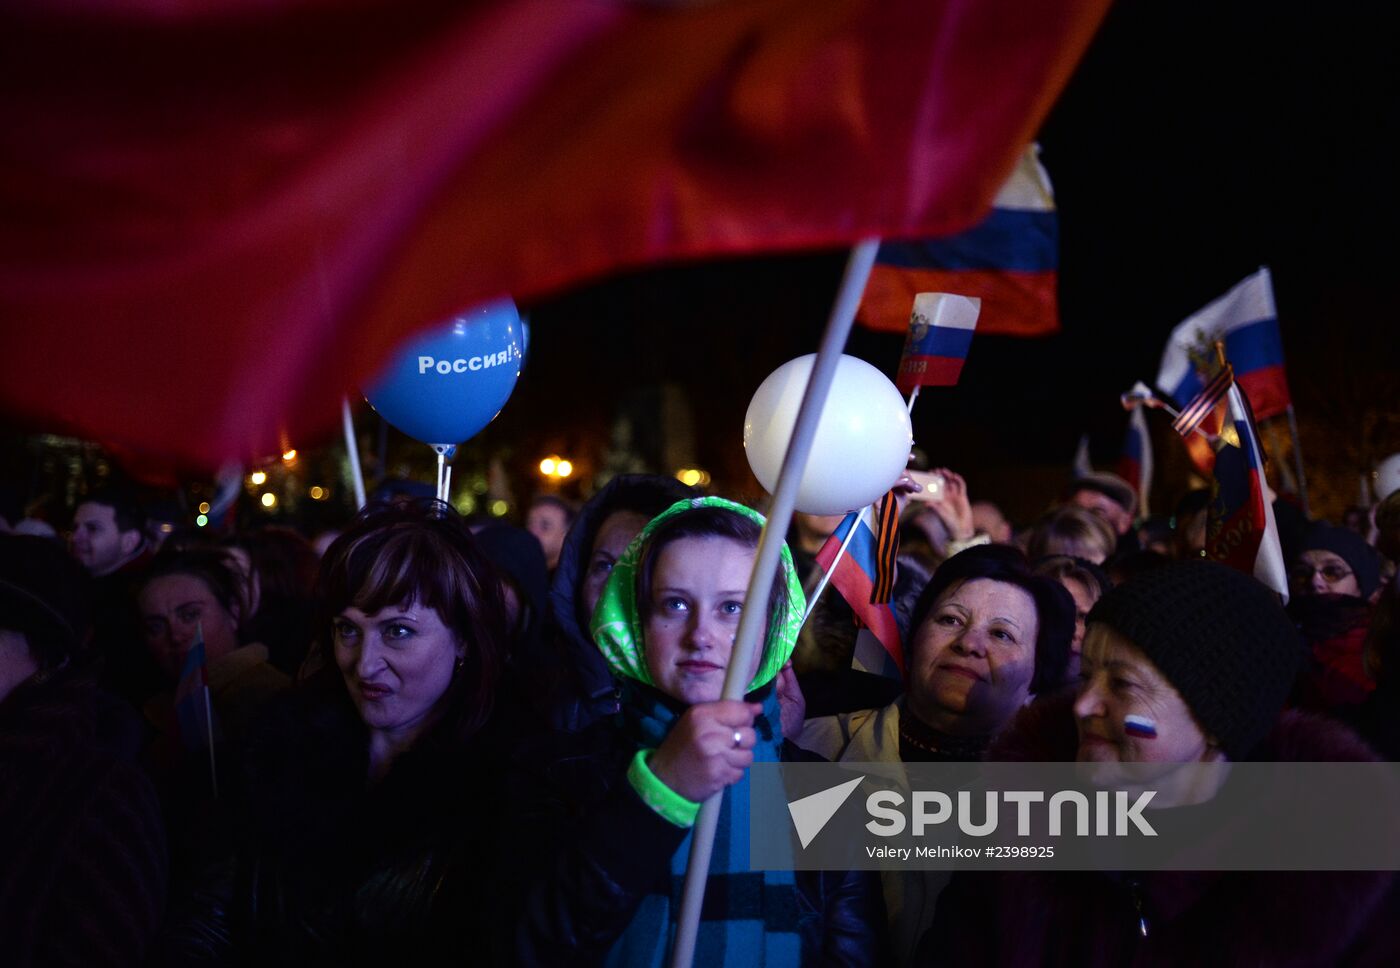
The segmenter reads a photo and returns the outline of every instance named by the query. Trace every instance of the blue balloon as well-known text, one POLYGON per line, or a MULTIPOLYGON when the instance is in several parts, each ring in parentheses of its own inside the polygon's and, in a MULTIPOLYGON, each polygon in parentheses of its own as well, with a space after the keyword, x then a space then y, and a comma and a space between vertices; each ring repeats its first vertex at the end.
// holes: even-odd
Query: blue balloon
POLYGON ((523 359, 521 321, 516 305, 508 298, 473 307, 434 331, 415 337, 400 350, 388 367, 365 388, 365 396, 373 408, 391 424, 412 438, 437 447, 459 444, 479 433, 500 412, 518 380, 523 359))

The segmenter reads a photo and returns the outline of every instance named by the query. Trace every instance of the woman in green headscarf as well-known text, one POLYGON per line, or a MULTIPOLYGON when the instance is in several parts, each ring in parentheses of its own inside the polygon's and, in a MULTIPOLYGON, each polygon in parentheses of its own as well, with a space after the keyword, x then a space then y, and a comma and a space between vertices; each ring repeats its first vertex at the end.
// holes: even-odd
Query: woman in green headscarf
POLYGON ((530 889, 516 935, 515 955, 527 963, 600 963, 623 966, 663 965, 674 933, 692 826, 702 801, 732 785, 722 803, 695 963, 756 965, 867 964, 875 959, 874 929, 882 916, 877 884, 868 876, 749 871, 748 765, 785 758, 776 681, 791 655, 806 604, 787 548, 767 607, 767 635, 750 671, 746 702, 719 701, 764 519, 751 509, 716 497, 681 501, 651 521, 616 563, 592 619, 593 636, 620 683, 622 713, 590 755, 565 757, 543 772, 555 783, 554 799, 567 804, 565 842, 553 857, 553 868, 530 889))

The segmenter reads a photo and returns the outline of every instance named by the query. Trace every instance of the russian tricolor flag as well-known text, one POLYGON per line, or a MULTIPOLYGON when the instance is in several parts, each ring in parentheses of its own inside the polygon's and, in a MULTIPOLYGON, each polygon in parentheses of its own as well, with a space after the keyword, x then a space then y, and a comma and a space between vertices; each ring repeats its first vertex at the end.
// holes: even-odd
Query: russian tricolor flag
POLYGON ((1138 496, 1138 514, 1141 519, 1149 516, 1148 500, 1153 472, 1153 457, 1151 441, 1143 407, 1138 406, 1129 409, 1129 419, 1122 451, 1116 467, 1116 473, 1131 485, 1138 496))
POLYGON ((956 386, 967 357, 978 322, 981 304, 979 299, 945 293, 920 293, 915 296, 906 342, 897 373, 896 386, 903 394, 921 386, 956 386))
POLYGON ((213 731, 209 716, 210 708, 207 696, 208 683, 205 648, 201 627, 193 644, 185 655, 179 679, 174 690, 174 705, 180 738, 185 749, 191 751, 209 748, 213 731))
POLYGON ((990 214, 974 228, 954 236, 924 241, 882 241, 858 314, 861 322, 871 329, 902 333, 911 301, 921 292, 951 292, 981 298, 985 310, 981 330, 994 335, 1043 336, 1059 331, 1057 302, 1058 226, 1050 180, 1038 159, 1038 145, 1030 146, 995 200, 990 214))
POLYGON ((1212 343, 1223 339, 1225 355, 1234 367, 1237 382, 1243 388, 1258 419, 1266 419, 1284 413, 1291 403, 1284 367, 1284 358, 1269 268, 1265 266, 1177 326, 1169 337, 1157 379, 1158 386, 1169 394, 1179 407, 1196 396, 1205 387, 1192 356, 1213 358, 1212 343))
POLYGON ((853 666, 861 670, 902 680, 904 665, 902 643, 892 603, 871 604, 877 570, 877 539, 868 521, 870 514, 869 510, 864 514, 857 510, 848 514, 818 552, 815 561, 822 571, 831 573, 830 582, 849 604, 863 628, 858 636, 853 666), (853 527, 857 529, 844 554, 837 558, 838 551, 853 527), (868 648, 870 642, 865 630, 872 634, 876 648, 868 648))
POLYGON ((1209 508, 1205 551, 1208 556, 1253 576, 1282 596, 1284 603, 1288 598, 1288 582, 1278 532, 1271 505, 1266 498, 1263 455, 1247 402, 1239 387, 1232 385, 1228 392, 1228 418, 1217 440, 1213 474, 1215 483, 1209 508))

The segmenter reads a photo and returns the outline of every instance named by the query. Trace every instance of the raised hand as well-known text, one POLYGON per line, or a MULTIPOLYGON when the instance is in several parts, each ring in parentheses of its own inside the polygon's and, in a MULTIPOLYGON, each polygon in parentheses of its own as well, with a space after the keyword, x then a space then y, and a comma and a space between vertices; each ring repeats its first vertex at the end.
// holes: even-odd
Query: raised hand
POLYGON ((945 482, 942 493, 938 498, 928 500, 929 504, 948 528, 951 538, 956 541, 965 541, 973 536, 975 532, 972 512, 965 480, 958 474, 946 468, 939 468, 935 471, 942 476, 945 482))
POLYGON ((752 763, 756 734, 752 726, 754 719, 762 710, 761 705, 732 700, 694 704, 684 713, 649 760, 650 770, 669 788, 686 799, 698 802, 707 800, 727 786, 737 782, 752 763))

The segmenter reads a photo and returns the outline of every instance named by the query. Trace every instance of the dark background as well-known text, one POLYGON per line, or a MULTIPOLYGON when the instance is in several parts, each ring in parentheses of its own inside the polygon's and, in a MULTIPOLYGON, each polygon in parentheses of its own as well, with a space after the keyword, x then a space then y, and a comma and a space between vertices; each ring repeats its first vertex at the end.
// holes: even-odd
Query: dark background
MULTIPOLYGON (((1397 136, 1395 30, 1379 5, 1246 3, 1186 5, 1128 1, 1115 6, 1039 139, 1061 212, 1061 335, 1040 340, 977 336, 958 389, 927 391, 915 411, 916 439, 934 461, 965 469, 975 489, 1006 503, 1021 517, 1034 514, 1063 481, 1080 433, 1089 432, 1096 465, 1110 466, 1117 455, 1126 418, 1116 398, 1138 378, 1152 382, 1169 329, 1264 263, 1272 267, 1287 361, 1314 504, 1335 515, 1356 499, 1359 475, 1400 445, 1400 354, 1395 337, 1395 159, 1389 148, 1397 136)), ((616 404, 641 382, 672 381, 683 386, 694 404, 701 462, 729 487, 748 487, 739 440, 744 408, 756 384, 783 360, 815 349, 845 256, 835 253, 661 269, 619 278, 535 307, 536 351, 520 390, 497 429, 551 448, 591 453, 616 404)), ((1187 485, 1182 449, 1158 415, 1151 415, 1159 469, 1156 505, 1162 509, 1187 485)), ((902 340, 857 328, 847 350, 893 372, 902 340)), ((1264 429, 1265 444, 1286 425, 1264 429)))

